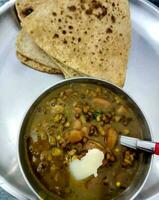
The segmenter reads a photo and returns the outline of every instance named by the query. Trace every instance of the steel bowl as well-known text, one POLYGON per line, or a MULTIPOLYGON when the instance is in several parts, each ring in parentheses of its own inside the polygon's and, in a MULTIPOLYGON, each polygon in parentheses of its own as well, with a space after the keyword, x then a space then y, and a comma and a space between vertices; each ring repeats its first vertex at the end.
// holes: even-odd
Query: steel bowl
MULTIPOLYGON (((82 77, 78 77, 80 78, 74 78, 65 80, 58 83, 52 87, 50 88, 40 95, 27 112, 22 123, 20 130, 19 138, 18 143, 18 160, 21 171, 28 185, 38 198, 43 199, 54 200, 52 199, 58 200, 62 199, 61 198, 47 191, 35 176, 33 172, 30 168, 29 163, 25 155, 25 139, 24 131, 27 125, 27 122, 32 111, 35 106, 46 96, 51 92, 56 89, 64 85, 79 83, 91 83, 102 86, 118 95, 122 95, 125 100, 126 100, 128 104, 135 113, 141 126, 143 135, 143 139, 151 141, 152 137, 148 123, 143 113, 139 107, 131 97, 122 89, 108 82, 94 78, 82 77)), ((141 153, 140 166, 130 186, 123 192, 118 196, 114 199, 123 200, 131 200, 135 198, 139 193, 142 189, 149 175, 152 164, 153 157, 151 154, 145 153, 141 153)))

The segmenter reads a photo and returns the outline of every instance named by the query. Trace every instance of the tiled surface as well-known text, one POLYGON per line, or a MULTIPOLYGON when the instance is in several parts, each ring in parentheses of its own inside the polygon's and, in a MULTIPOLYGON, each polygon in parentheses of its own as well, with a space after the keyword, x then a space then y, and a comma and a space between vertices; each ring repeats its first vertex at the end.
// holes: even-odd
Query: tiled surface
POLYGON ((4 4, 4 3, 8 1, 9 0, 0 0, 0 6, 4 4))
POLYGON ((2 189, 0 187, 0 200, 17 200, 15 198, 10 195, 2 189))
MULTIPOLYGON (((15 200, 15 198, 10 195, 4 191, 4 190, 0 188, 0 200, 15 200)), ((152 2, 159 6, 159 0, 149 0, 152 2)), ((3 3, 7 1, 8 0, 0 0, 0 6, 4 4, 3 3)))

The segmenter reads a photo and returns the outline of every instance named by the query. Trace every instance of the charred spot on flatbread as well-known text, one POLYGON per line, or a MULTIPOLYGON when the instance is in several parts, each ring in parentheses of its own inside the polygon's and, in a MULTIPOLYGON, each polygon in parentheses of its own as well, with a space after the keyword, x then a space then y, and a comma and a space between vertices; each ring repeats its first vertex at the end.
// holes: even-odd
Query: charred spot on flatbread
POLYGON ((32 7, 27 7, 29 8, 26 8, 23 10, 21 12, 24 17, 26 17, 32 13, 34 11, 32 7))

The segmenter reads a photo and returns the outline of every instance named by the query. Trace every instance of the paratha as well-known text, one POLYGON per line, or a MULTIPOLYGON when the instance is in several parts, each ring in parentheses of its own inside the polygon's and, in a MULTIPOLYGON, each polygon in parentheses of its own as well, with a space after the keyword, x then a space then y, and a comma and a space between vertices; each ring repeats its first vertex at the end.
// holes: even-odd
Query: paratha
POLYGON ((37 8, 33 13, 23 20, 23 26, 36 43, 50 56, 55 58, 69 67, 84 74, 89 74, 90 76, 100 78, 122 86, 124 82, 126 73, 126 67, 128 59, 128 53, 131 41, 131 29, 128 0, 106 0, 108 1, 100 0, 59 0, 49 0, 37 8))
POLYGON ((57 73, 56 69, 48 67, 35 61, 30 59, 23 55, 18 52, 16 53, 19 60, 24 64, 32 68, 33 69, 37 70, 41 72, 50 73, 48 74, 53 74, 57 73))
MULTIPOLYGON (((42 68, 41 70, 40 70, 40 66, 45 66, 45 68, 47 68, 46 72, 57 73, 62 73, 58 65, 54 62, 53 61, 45 52, 38 47, 26 32, 22 29, 19 33, 17 38, 16 45, 16 51, 18 52, 29 60, 34 61, 35 61, 35 63, 39 63, 38 67, 39 68, 37 69, 41 71, 45 71, 43 67, 42 68)), ((28 60, 25 64, 29 63, 28 60)), ((34 69, 36 69, 38 68, 34 67, 34 69)), ((36 65, 38 64, 34 65, 34 66, 38 66, 36 65)))
MULTIPOLYGON (((32 60, 26 57, 18 52, 16 53, 19 60, 24 64, 30 67, 31 68, 41 72, 43 72, 51 74, 55 74, 55 71, 54 70, 49 68, 46 66, 34 61, 35 60, 32 60)), ((65 78, 69 78, 73 76, 67 73, 68 72, 63 71, 63 74, 65 78)))
MULTIPOLYGON (((26 32, 22 29, 19 34, 17 38, 16 48, 17 52, 17 56, 21 62, 27 65, 36 70, 48 73, 63 73, 66 79, 67 78, 68 78, 76 76, 82 76, 78 72, 68 67, 63 65, 61 68, 62 72, 60 70, 54 59, 49 57, 43 50, 38 47, 26 32), (51 67, 52 69, 49 68, 51 67)), ((22 22, 24 18, 31 14, 37 7, 46 1, 47 0, 16 0, 16 8, 18 16, 21 22, 22 22)), ((61 66, 60 62, 59 65, 61 66)))
MULTIPOLYGON (((17 57, 22 61, 26 63, 25 64, 30 66, 36 70, 49 73, 62 73, 57 65, 48 57, 46 53, 37 46, 27 33, 23 30, 22 29, 18 35, 16 45, 16 49, 19 54, 21 54, 22 55, 17 57), (56 69, 49 69, 50 67, 54 68, 56 69)), ((16 8, 20 21, 21 21, 35 10, 37 6, 45 2, 44 0, 17 0, 16 3, 16 8)))
MULTIPOLYGON (((17 40, 17 44, 16 45, 17 51, 22 55, 17 57, 22 61, 26 63, 25 64, 30 66, 36 70, 49 73, 62 73, 59 68, 55 62, 56 61, 52 61, 50 57, 42 50, 37 46, 27 33, 23 30, 19 33, 17 40), (55 68, 55 70, 53 69, 49 69, 49 67, 55 68), (59 70, 56 69, 58 68, 59 70)), ((16 8, 20 21, 23 22, 23 19, 29 15, 40 5, 46 1, 44 0, 17 0, 16 3, 16 8)), ((80 76, 82 75, 72 69, 66 67, 62 67, 62 70, 66 77, 80 76)))
MULTIPOLYGON (((57 73, 55 74, 62 73, 67 74, 67 77, 80 76, 82 75, 80 74, 74 70, 65 66, 54 59, 48 56, 43 50, 38 47, 27 33, 22 29, 19 33, 17 38, 16 47, 16 51, 22 56, 23 56, 20 60, 27 65, 28 65, 35 69, 43 72, 52 73, 57 73)), ((20 58, 20 56, 17 57, 20 58)))
POLYGON ((18 16, 21 22, 22 20, 23 22, 23 19, 32 13, 38 6, 47 1, 48 0, 16 0, 16 3, 15 3, 18 16))

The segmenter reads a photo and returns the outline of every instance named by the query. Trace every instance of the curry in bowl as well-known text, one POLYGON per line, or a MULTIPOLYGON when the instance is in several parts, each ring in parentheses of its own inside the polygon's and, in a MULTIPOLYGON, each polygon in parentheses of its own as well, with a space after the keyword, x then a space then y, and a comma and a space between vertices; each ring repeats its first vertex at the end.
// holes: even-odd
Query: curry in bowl
MULTIPOLYGON (((120 145, 119 140, 120 135, 126 135, 141 138, 143 137, 143 129, 137 115, 122 94, 117 94, 109 88, 107 88, 100 84, 80 82, 72 82, 59 86, 48 92, 33 105, 25 120, 25 124, 22 128, 23 132, 23 153, 23 158, 22 165, 25 165, 25 170, 29 171, 29 176, 34 177, 35 184, 39 185, 45 192, 39 195, 43 196, 47 192, 50 196, 54 194, 54 199, 59 198, 73 200, 104 200, 113 199, 117 197, 130 186, 139 170, 143 161, 143 157, 142 153, 134 151, 120 145), (81 165, 82 162, 93 149, 98 150, 103 154, 102 162, 97 169, 97 173, 82 177, 84 172, 89 171, 87 164, 81 165)), ((95 153, 90 159, 95 159, 95 153)), ((97 159, 99 158, 97 154, 97 159)))

